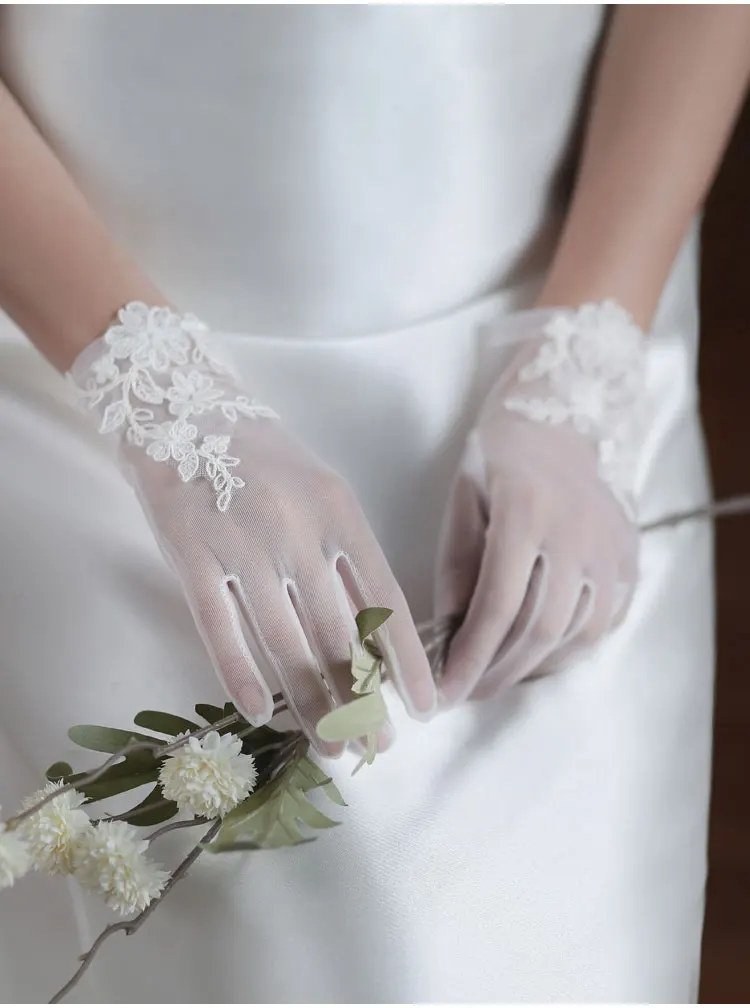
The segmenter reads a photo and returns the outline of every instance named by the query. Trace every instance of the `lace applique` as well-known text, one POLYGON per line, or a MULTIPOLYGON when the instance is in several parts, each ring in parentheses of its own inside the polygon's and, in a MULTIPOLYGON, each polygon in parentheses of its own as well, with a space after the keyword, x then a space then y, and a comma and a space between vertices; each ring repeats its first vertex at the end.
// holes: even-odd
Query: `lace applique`
POLYGON ((574 312, 563 312, 555 315, 542 331, 546 339, 535 358, 520 370, 518 377, 521 384, 539 383, 540 394, 512 395, 504 400, 505 407, 535 421, 556 425, 568 422, 578 431, 597 442, 599 473, 629 514, 633 512, 632 496, 635 472, 636 435, 645 385, 644 336, 626 311, 613 301, 585 305, 574 312))
POLYGON ((128 443, 143 448, 154 461, 174 463, 183 483, 198 477, 212 482, 219 511, 227 511, 233 491, 245 485, 243 480, 231 472, 241 461, 229 454, 231 435, 200 432, 200 417, 217 413, 232 425, 240 417, 279 419, 274 411, 233 391, 234 372, 220 358, 208 328, 193 315, 178 315, 169 309, 132 302, 118 312, 118 321, 102 336, 103 351, 84 371, 82 378, 72 377, 76 395, 86 408, 101 413, 100 434, 122 431, 128 443))

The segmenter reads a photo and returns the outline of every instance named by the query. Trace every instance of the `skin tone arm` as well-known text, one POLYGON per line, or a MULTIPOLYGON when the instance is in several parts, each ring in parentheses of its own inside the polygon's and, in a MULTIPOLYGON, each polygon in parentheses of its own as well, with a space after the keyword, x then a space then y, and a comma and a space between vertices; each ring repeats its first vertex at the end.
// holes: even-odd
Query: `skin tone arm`
MULTIPOLYGON (((556 256, 540 299, 541 305, 575 304, 614 296, 647 328, 681 240, 710 183, 742 100, 750 65, 750 5, 622 5, 615 13, 601 66, 575 195, 556 256)), ((67 369, 80 351, 106 329, 117 309, 131 299, 163 304, 166 300, 106 232, 66 172, 5 88, 0 85, 0 304, 48 358, 61 370, 67 369)))
POLYGON ((741 106, 750 72, 750 5, 627 5, 616 7, 598 74, 576 190, 561 239, 538 304, 545 306, 571 305, 613 297, 628 309, 643 328, 649 326, 671 266, 693 216, 703 202, 741 106))
POLYGON ((105 331, 117 310, 129 300, 139 299, 154 304, 165 304, 165 299, 106 232, 67 173, 4 86, 0 83, 0 282, 0 305, 57 368, 65 371, 83 348, 105 331))

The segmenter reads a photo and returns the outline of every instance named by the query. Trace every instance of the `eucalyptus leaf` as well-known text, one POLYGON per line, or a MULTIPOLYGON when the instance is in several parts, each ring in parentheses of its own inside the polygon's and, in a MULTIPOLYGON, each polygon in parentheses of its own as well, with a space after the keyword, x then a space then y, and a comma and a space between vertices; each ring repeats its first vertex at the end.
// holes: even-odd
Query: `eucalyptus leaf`
POLYGON ((367 735, 367 742, 366 751, 357 765, 352 772, 352 776, 358 773, 364 765, 372 765, 377 754, 377 737, 375 734, 367 735))
POLYGON ((374 641, 370 639, 366 639, 363 643, 363 647, 365 651, 372 656, 382 661, 383 656, 381 650, 374 641))
POLYGON ((93 725, 78 725, 70 728, 67 734, 71 741, 85 749, 113 754, 134 741, 162 744, 162 740, 150 736, 128 731, 93 725))
POLYGON ((366 638, 379 629, 387 620, 392 614, 392 610, 384 607, 371 607, 360 611, 356 616, 356 622, 359 634, 361 644, 364 644, 366 638))
POLYGON ((183 717, 165 712, 150 710, 139 712, 134 718, 135 725, 173 737, 185 733, 192 733, 199 730, 199 726, 183 717))
POLYGON ((387 719, 387 708, 380 689, 378 691, 361 696, 336 708, 321 718, 317 725, 317 732, 321 740, 328 742, 351 742, 378 732, 383 728, 387 719))
POLYGON ((133 826, 146 827, 157 825, 174 817, 178 812, 178 808, 175 802, 164 799, 160 783, 158 783, 144 800, 120 818, 133 826))
POLYGON ((316 828, 328 828, 337 824, 318 811, 308 799, 307 792, 322 785, 326 777, 319 784, 316 777, 321 772, 306 755, 308 746, 306 742, 300 742, 292 758, 284 771, 234 809, 225 817, 215 843, 208 848, 215 852, 231 849, 268 849, 296 845, 306 840, 299 827, 299 822, 316 828), (239 843, 254 845, 250 847, 238 848, 239 843))
POLYGON ((65 762, 61 761, 52 764, 46 771, 46 777, 48 781, 58 781, 72 775, 73 771, 71 765, 65 762))
POLYGON ((361 695, 379 691, 381 677, 382 661, 366 651, 356 652, 352 651, 351 671, 354 681, 351 688, 353 693, 361 695))

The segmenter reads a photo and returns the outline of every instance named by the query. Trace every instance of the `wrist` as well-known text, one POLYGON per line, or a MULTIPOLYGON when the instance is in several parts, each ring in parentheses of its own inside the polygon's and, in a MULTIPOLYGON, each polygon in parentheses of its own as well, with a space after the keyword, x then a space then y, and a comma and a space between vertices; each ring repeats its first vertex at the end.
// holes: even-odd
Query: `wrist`
POLYGON ((242 488, 245 483, 230 471, 240 461, 228 453, 235 425, 240 418, 277 418, 273 411, 242 394, 237 376, 223 351, 223 346, 204 323, 191 314, 179 314, 167 307, 150 307, 141 302, 131 302, 117 312, 116 318, 103 335, 84 348, 72 364, 69 377, 82 408, 97 417, 99 433, 114 436, 124 445, 129 460, 141 466, 146 459, 175 466, 183 483, 199 477, 212 482, 219 511, 227 510, 233 490, 242 488))
POLYGON ((635 452, 639 442, 645 391, 646 340, 630 315, 612 300, 582 305, 578 308, 535 313, 540 319, 520 345, 510 372, 500 388, 502 408, 537 423, 567 427, 588 439, 596 446, 600 475, 623 505, 628 514, 632 514, 635 473, 635 452))

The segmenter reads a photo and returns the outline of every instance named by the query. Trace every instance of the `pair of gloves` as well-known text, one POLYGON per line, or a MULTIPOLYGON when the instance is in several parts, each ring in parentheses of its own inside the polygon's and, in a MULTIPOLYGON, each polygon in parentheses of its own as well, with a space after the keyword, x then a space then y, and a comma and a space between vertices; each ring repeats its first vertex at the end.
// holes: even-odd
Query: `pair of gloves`
POLYGON ((356 639, 355 613, 366 606, 388 606, 394 613, 376 637, 390 676, 411 715, 423 720, 468 698, 482 698, 597 642, 624 616, 637 579, 638 532, 633 517, 633 452, 644 381, 644 337, 625 312, 611 301, 572 310, 529 312, 510 320, 515 339, 504 371, 488 395, 468 442, 446 512, 436 571, 436 617, 454 617, 458 628, 437 683, 404 597, 354 495, 345 481, 289 434, 273 411, 248 397, 209 329, 193 316, 133 302, 121 310, 115 323, 80 355, 70 373, 82 404, 97 415, 100 432, 119 438, 121 461, 163 550, 178 573, 200 633, 230 697, 254 725, 271 719, 276 688, 303 730, 323 755, 338 756, 342 747, 321 743, 314 728, 323 714, 349 698, 350 647, 356 639))

